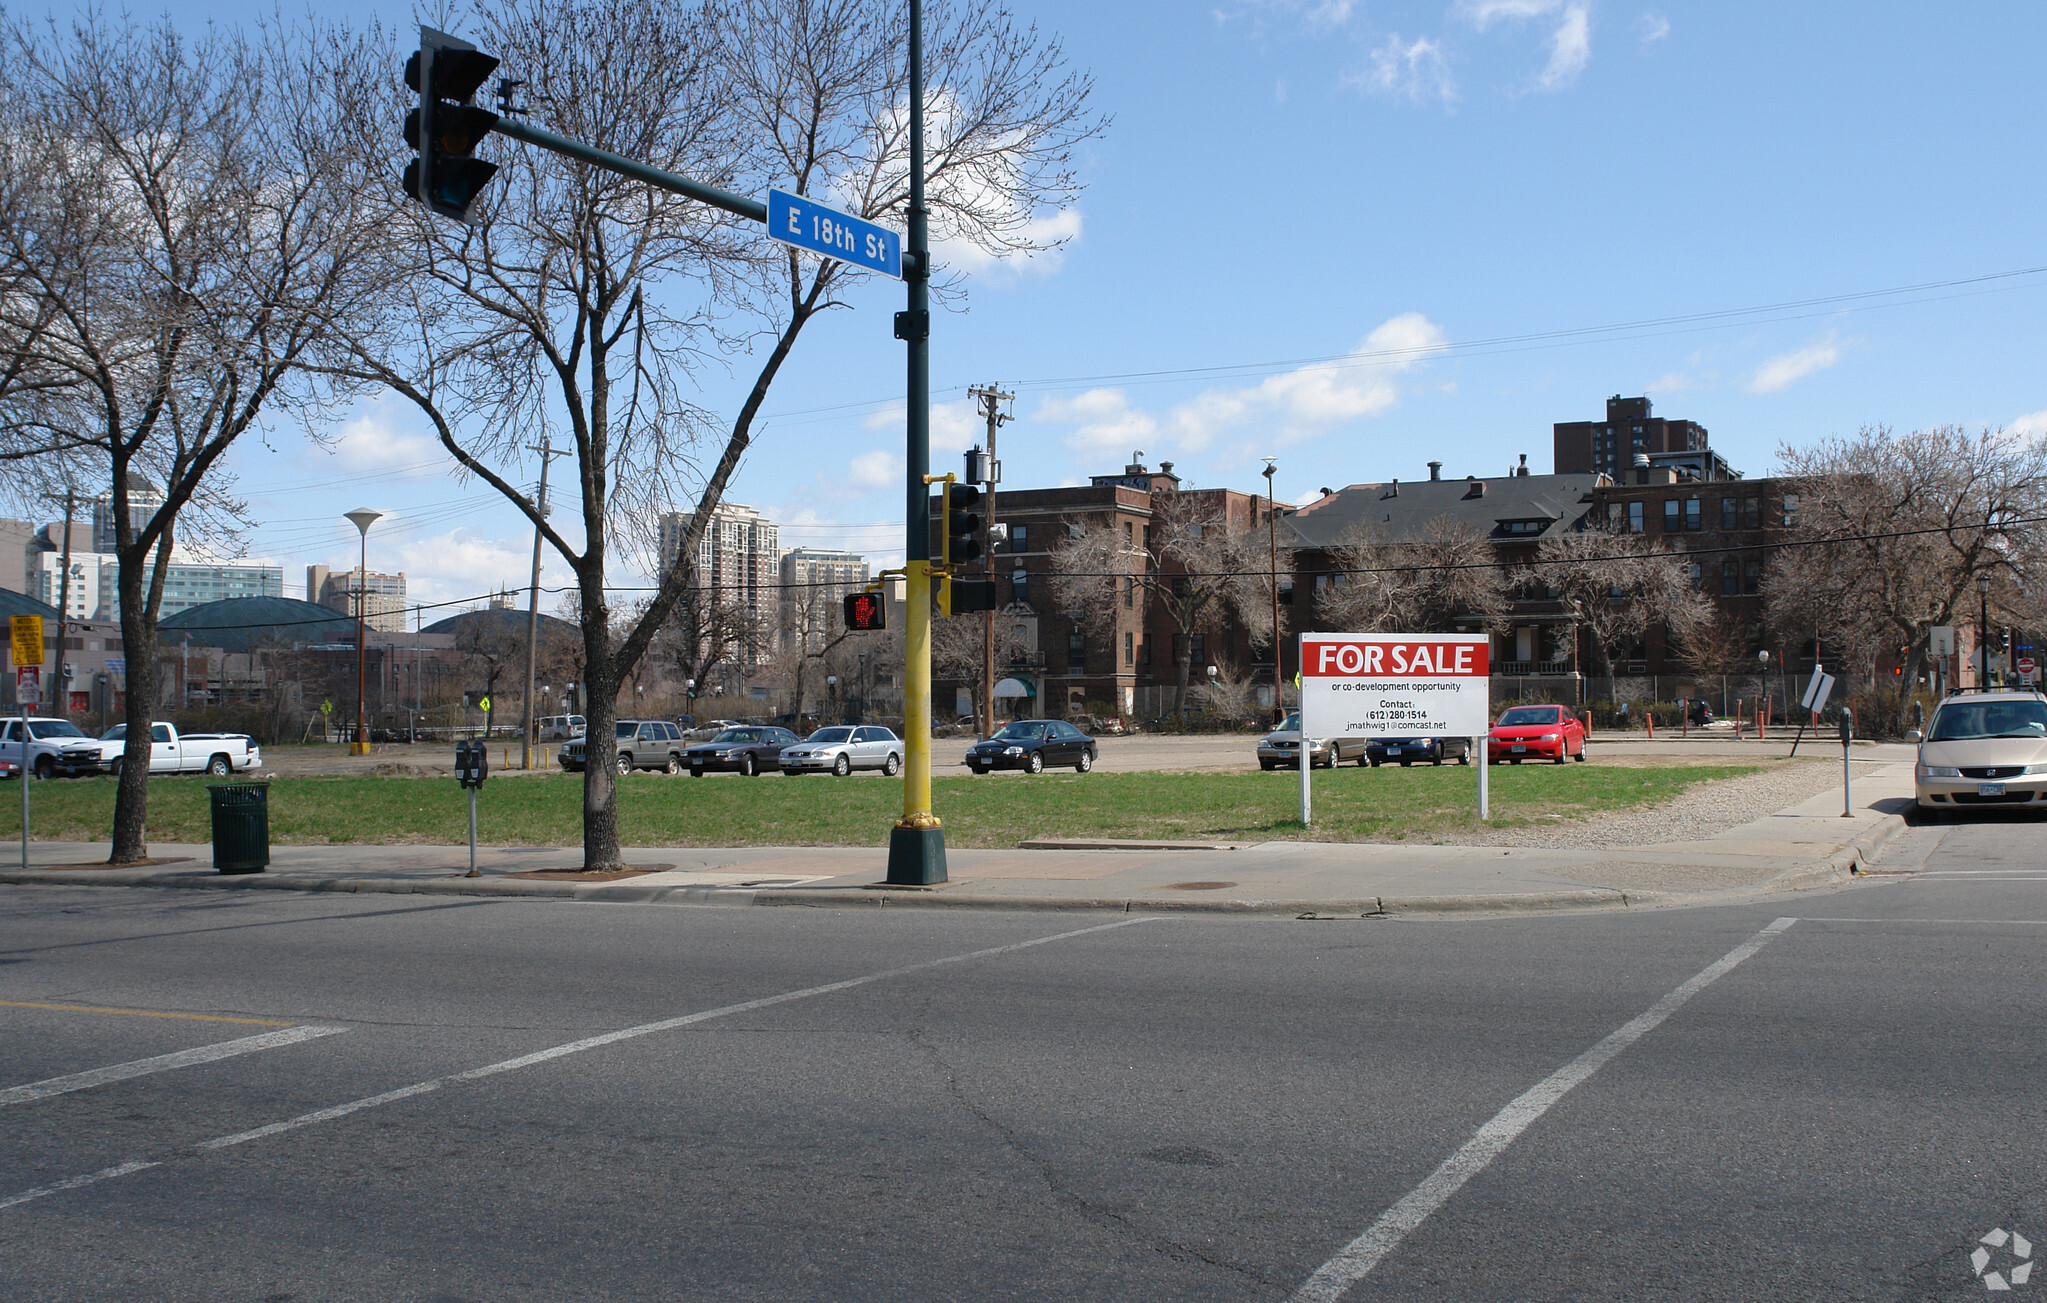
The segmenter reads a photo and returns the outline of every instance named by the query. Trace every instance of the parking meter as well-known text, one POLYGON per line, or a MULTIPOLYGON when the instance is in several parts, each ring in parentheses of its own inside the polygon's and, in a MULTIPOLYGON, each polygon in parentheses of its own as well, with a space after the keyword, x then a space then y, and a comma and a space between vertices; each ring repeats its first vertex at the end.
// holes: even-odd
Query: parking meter
POLYGON ((473 789, 481 788, 487 776, 488 770, 486 745, 480 741, 459 741, 456 746, 455 763, 456 776, 463 787, 473 789))
POLYGON ((1842 817, 1853 817, 1852 811, 1851 786, 1849 758, 1853 735, 1853 724, 1852 711, 1844 704, 1840 710, 1839 731, 1843 752, 1843 771, 1844 809, 1842 817))

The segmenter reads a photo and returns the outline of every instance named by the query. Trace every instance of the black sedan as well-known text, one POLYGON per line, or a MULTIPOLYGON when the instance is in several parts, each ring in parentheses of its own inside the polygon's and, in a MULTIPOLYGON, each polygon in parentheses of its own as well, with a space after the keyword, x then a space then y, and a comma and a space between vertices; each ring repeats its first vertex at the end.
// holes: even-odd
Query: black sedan
POLYGON ((989 739, 975 744, 968 751, 964 762, 973 773, 981 775, 1000 768, 1021 769, 1034 775, 1049 766, 1071 766, 1082 774, 1091 770, 1098 755, 1095 740, 1071 724, 1055 720, 1023 720, 1007 724, 989 739))
POLYGON ((781 749, 799 742, 797 735, 788 729, 774 726, 738 726, 725 728, 708 742, 689 747, 683 757, 693 777, 703 777, 707 771, 730 771, 753 777, 767 770, 779 770, 781 749))
POLYGON ((1454 760, 1459 764, 1469 764, 1470 740, 1463 737, 1411 737, 1407 738, 1373 738, 1368 742, 1364 762, 1375 767, 1385 763, 1396 763, 1404 767, 1420 761, 1440 766, 1446 760, 1454 760))

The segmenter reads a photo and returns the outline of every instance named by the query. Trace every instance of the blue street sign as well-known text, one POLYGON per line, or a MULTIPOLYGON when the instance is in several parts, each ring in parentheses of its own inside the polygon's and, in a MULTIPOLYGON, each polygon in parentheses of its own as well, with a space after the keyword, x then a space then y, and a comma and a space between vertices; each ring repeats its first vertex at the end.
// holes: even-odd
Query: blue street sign
POLYGON ((884 227, 778 189, 769 190, 766 227, 768 234, 779 242, 899 279, 903 275, 900 236, 884 227))

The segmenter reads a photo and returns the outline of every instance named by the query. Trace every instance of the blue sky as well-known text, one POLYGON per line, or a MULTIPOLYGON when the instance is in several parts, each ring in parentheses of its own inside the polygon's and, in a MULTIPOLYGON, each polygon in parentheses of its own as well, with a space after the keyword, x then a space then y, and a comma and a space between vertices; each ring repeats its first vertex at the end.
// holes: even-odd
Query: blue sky
MULTIPOLYGON (((1598 417, 1608 394, 1649 392, 1659 414, 1698 420, 1737 469, 1767 474, 1778 446, 1851 433, 1866 423, 2047 426, 2047 272, 1980 279, 2047 265, 2037 82, 2047 11, 2037 6, 1499 0, 1105 5, 1019 0, 1017 13, 1061 37, 1114 123, 1082 160, 1088 191, 1058 222, 1077 235, 1060 254, 1020 266, 968 264, 971 302, 934 322, 935 470, 953 469, 970 436, 964 388, 994 380, 1019 393, 1001 445, 1008 490, 1079 482, 1142 449, 1198 484, 1260 488, 1261 455, 1277 456, 1282 498, 1352 482, 1421 477, 1433 457, 1452 475, 1501 473, 1523 452, 1537 472, 1550 470, 1550 423, 1598 417)), ((484 490, 455 484, 401 406, 367 403, 330 454, 283 432, 240 449, 235 466, 264 520, 250 553, 285 565, 289 592, 309 562, 352 564, 356 535, 337 513, 364 504, 393 513, 370 534, 373 568, 406 568, 415 600, 445 601, 524 583, 532 536, 484 490)), ((900 287, 873 281, 806 333, 731 496, 781 520, 783 545, 850 546, 883 563, 900 558, 902 347, 889 336, 900 287)), ((172 7, 179 21, 236 21, 243 11, 230 3, 172 7)), ((746 366, 707 393, 729 411, 746 366)))

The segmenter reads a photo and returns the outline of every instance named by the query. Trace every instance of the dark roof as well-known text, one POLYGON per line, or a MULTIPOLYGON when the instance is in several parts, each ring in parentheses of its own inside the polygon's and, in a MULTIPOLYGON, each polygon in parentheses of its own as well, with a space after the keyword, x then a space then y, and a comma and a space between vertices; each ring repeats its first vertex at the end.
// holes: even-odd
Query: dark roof
POLYGON ((1590 495, 1604 477, 1594 473, 1558 475, 1504 476, 1482 480, 1453 479, 1351 485, 1285 516, 1299 547, 1327 547, 1340 541, 1347 531, 1359 526, 1377 533, 1386 541, 1399 543, 1415 535, 1430 521, 1443 516, 1483 534, 1529 543, 1569 530, 1591 509, 1590 495), (1507 534, 1501 527, 1507 521, 1539 521, 1542 527, 1534 532, 1507 534), (1483 493, 1473 491, 1482 482, 1483 493))
MULTIPOLYGON (((488 608, 468 611, 443 619, 425 627, 425 633, 460 635, 479 627, 501 627, 503 632, 523 639, 528 624, 528 611, 500 608, 488 608)), ((539 617, 543 639, 561 631, 580 639, 579 626, 542 612, 539 617)))
POLYGON ((258 645, 299 645, 355 641, 355 620, 332 609, 291 598, 267 596, 226 599, 196 606, 164 618, 159 625, 160 644, 167 646, 179 644, 188 633, 193 643, 239 653, 258 645))
POLYGON ((37 615, 50 620, 56 620, 59 614, 57 609, 25 594, 0 588, 0 617, 16 615, 37 615))

